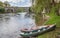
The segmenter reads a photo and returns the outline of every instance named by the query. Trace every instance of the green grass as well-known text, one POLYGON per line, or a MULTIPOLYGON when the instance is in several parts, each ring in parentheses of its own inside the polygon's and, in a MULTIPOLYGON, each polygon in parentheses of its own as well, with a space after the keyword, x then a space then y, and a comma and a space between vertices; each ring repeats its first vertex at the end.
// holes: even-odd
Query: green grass
MULTIPOLYGON (((50 16, 50 19, 46 22, 44 23, 47 24, 52 24, 56 23, 56 26, 58 27, 60 27, 60 16, 56 15, 54 11, 50 12, 52 13, 46 14, 50 16)), ((52 31, 48 33, 46 33, 42 35, 38 36, 38 38, 56 38, 57 32, 60 32, 60 29, 59 31, 60 28, 56 29, 58 28, 55 29, 57 30, 53 31, 52 31)))
MULTIPOLYGON (((57 16, 57 15, 53 15, 52 14, 50 15, 50 19, 46 22, 46 24, 53 24, 56 23, 56 25, 57 27, 60 27, 60 16, 57 16)), ((56 31, 54 31, 38 36, 38 38, 56 38, 55 36, 56 36, 56 31, 60 32, 60 30, 59 30, 56 28, 56 31)), ((60 29, 60 28, 59 29, 60 29)))
POLYGON ((60 27, 60 15, 59 17, 56 13, 56 10, 54 6, 52 9, 51 7, 51 10, 49 14, 46 14, 50 16, 50 19, 44 24, 52 24, 56 23, 56 26, 59 27, 60 27))
POLYGON ((56 23, 56 26, 59 27, 60 27, 60 16, 54 15, 50 15, 50 19, 45 23, 48 24, 52 24, 56 23))

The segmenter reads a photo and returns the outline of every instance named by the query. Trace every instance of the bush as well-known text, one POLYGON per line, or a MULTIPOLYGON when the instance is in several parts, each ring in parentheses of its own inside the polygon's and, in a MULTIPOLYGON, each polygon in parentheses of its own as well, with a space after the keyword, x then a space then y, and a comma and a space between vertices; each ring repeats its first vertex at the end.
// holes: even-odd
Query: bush
POLYGON ((2 7, 0 7, 0 13, 4 13, 5 11, 6 10, 2 7))

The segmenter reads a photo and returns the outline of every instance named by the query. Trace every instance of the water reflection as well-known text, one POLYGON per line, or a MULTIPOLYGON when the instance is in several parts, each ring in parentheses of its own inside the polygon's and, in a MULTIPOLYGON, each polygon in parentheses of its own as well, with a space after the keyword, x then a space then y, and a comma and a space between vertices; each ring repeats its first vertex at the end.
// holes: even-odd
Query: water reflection
POLYGON ((16 38, 20 36, 19 33, 20 33, 20 29, 23 28, 29 28, 29 29, 33 26, 35 25, 35 20, 29 17, 25 18, 27 17, 25 17, 26 13, 20 13, 18 14, 13 14, 15 15, 10 14, 6 14, 0 15, 0 38, 16 38))

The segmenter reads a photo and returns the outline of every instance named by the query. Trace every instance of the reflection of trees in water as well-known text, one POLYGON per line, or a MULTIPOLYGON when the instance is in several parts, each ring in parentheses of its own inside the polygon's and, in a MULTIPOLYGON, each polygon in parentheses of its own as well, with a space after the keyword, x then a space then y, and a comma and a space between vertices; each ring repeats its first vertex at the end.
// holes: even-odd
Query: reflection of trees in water
POLYGON ((6 20, 4 21, 8 23, 10 19, 11 18, 7 17, 3 19, 6 20))
POLYGON ((26 18, 30 17, 30 14, 26 14, 25 17, 26 18))
POLYGON ((31 13, 27 13, 25 16, 25 18, 33 18, 34 20, 34 15, 36 14, 31 13))
POLYGON ((10 19, 10 16, 0 15, 0 23, 1 23, 3 22, 8 23, 10 19))

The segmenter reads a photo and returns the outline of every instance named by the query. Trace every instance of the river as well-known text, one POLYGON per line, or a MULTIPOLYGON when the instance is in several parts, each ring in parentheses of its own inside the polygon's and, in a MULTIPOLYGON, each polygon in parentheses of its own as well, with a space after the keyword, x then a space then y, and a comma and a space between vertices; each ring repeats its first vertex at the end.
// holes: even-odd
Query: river
POLYGON ((18 34, 22 33, 19 31, 23 28, 29 28, 30 30, 31 27, 36 25, 35 22, 35 20, 31 17, 26 15, 26 12, 22 12, 24 13, 11 14, 0 14, 0 38, 17 38, 21 36, 18 34))

